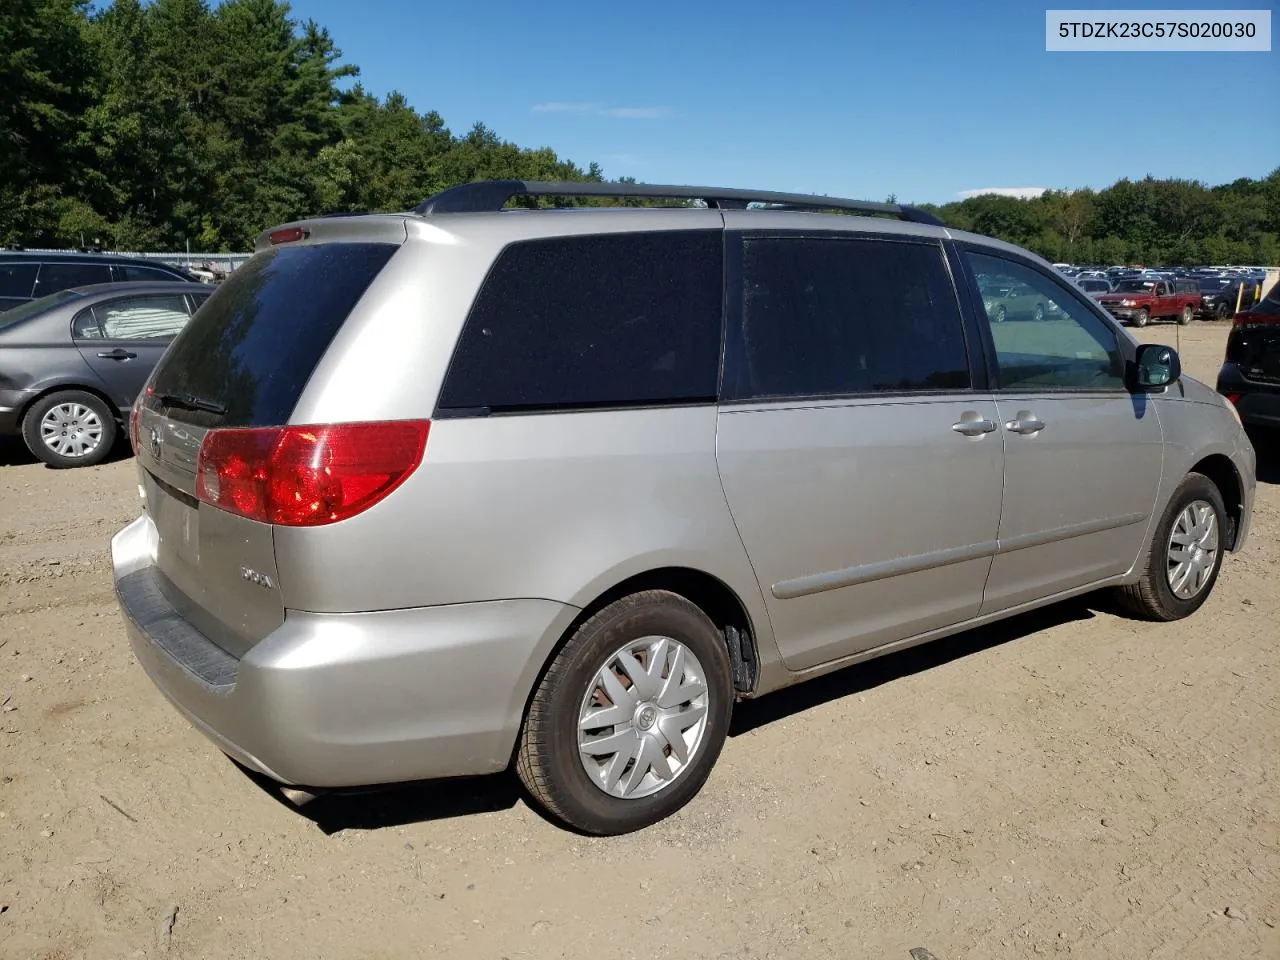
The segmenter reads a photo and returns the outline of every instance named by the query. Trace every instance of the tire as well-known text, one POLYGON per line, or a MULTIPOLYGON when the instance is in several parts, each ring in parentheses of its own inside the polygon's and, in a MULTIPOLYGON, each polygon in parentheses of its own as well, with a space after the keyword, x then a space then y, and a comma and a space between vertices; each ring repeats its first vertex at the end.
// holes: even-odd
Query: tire
POLYGON ((1178 323, 1181 325, 1187 325, 1191 323, 1194 315, 1192 308, 1188 305, 1184 305, 1181 312, 1178 317, 1178 323))
POLYGON ((1004 323, 1007 317, 1007 310, 1002 304, 995 309, 992 320, 997 323, 1004 323))
POLYGON ((1117 588, 1117 596, 1121 604, 1131 613, 1140 618, 1157 621, 1171 621, 1184 618, 1198 610, 1211 593, 1221 568, 1225 547, 1225 532, 1226 511, 1221 494, 1215 484, 1202 474, 1190 473, 1183 480, 1174 493, 1141 561, 1141 578, 1137 583, 1117 588), (1214 549, 1206 574, 1191 596, 1179 596, 1171 583, 1173 561, 1170 555, 1175 528, 1179 528, 1179 538, 1183 537, 1180 521, 1193 503, 1209 507, 1213 515, 1214 549))
POLYGON ((1216 320, 1221 321, 1226 319, 1228 314, 1227 306, 1224 304, 1219 304, 1217 308, 1214 316, 1216 320))
POLYGON ((22 424, 22 436, 29 451, 48 465, 60 469, 100 464, 111 452, 117 436, 115 413, 99 396, 80 390, 68 390, 53 393, 39 399, 25 413, 22 424), (78 431, 71 436, 57 431, 60 424, 64 431, 78 431))
POLYGON ((731 666, 725 638, 700 608, 675 593, 654 590, 634 594, 610 604, 581 625, 555 657, 534 691, 522 728, 516 764, 517 775, 532 798, 555 819, 585 834, 617 835, 645 828, 675 813, 698 793, 716 760, 727 735, 734 697, 731 666), (667 700, 691 697, 692 702, 673 705, 647 692, 651 682, 666 684, 660 674, 672 670, 680 663, 682 684, 667 700), (589 710, 596 714, 602 726, 581 730, 586 741, 621 743, 622 749, 592 755, 580 750, 580 724, 589 710), (646 658, 631 658, 638 685, 622 666, 621 654, 648 644, 646 658), (681 733, 681 724, 699 711, 696 679, 702 674, 701 718, 681 733), (639 667, 653 668, 660 662, 668 663, 655 677, 639 667), (610 678, 615 686, 614 701, 604 693, 610 678), (664 766, 672 776, 666 781, 653 771, 664 766), (682 762, 671 742, 678 742, 688 760, 682 762), (633 692, 640 685, 647 687, 638 699, 633 692), (663 720, 675 720, 664 729, 663 720))
POLYGON ((1033 314, 1033 321, 1038 322, 1036 323, 1043 321, 1045 314, 1044 304, 1037 304, 1033 314))
POLYGON ((1148 324, 1150 317, 1149 311, 1144 308, 1135 313, 1133 320, 1134 326, 1141 328, 1146 326, 1148 324))

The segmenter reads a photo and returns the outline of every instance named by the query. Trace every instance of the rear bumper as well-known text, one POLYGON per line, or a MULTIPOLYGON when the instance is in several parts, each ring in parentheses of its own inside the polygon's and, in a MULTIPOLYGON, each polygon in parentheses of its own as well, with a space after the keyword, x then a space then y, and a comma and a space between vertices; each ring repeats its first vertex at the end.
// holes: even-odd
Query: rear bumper
POLYGON ((1280 383, 1272 384, 1246 379, 1233 362, 1223 366, 1219 374, 1216 389, 1221 394, 1237 397, 1235 405, 1242 421, 1249 426, 1280 429, 1280 383))
POLYGON ((195 630, 164 598, 156 585, 162 575, 154 565, 156 530, 146 514, 117 534, 112 542, 115 586, 132 649, 144 670, 165 696, 223 751, 246 766, 285 784, 338 787, 493 773, 504 769, 510 760, 528 696, 546 658, 578 610, 545 600, 509 600, 354 614, 317 614, 289 611, 283 624, 240 658, 232 657, 195 630))

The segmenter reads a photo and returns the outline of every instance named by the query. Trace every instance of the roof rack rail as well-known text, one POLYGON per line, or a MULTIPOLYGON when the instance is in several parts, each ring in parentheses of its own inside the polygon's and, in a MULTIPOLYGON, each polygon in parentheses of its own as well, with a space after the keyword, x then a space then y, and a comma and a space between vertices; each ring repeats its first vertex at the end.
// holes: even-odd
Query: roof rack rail
POLYGON ((813 211, 834 210, 893 216, 909 222, 944 226, 938 218, 926 211, 909 206, 815 195, 732 189, 727 188, 585 181, 546 182, 511 180, 465 182, 438 192, 415 207, 413 212, 423 216, 435 214, 497 212, 514 196, 602 197, 699 200, 716 209, 744 209, 751 203, 766 204, 784 209, 813 211))

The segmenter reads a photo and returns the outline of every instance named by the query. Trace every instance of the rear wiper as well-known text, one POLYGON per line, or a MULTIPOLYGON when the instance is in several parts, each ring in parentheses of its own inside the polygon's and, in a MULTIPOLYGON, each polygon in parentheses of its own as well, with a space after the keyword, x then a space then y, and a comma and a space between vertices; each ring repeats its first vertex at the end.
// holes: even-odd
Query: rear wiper
POLYGON ((212 413, 218 415, 224 415, 228 412, 225 406, 214 401, 208 400, 188 394, 160 393, 156 395, 161 404, 212 413))

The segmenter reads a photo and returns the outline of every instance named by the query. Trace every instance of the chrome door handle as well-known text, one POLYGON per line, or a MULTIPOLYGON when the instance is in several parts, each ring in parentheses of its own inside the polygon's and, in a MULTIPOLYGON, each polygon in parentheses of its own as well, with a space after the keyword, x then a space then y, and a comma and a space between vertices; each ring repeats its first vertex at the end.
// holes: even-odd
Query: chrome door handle
POLYGON ((1045 429, 1044 422, 1025 412, 1021 412, 1018 418, 1007 422, 1005 426, 1008 431, 1024 435, 1035 434, 1045 429))
POLYGON ((993 422, 985 419, 974 418, 976 419, 962 419, 958 422, 953 424, 952 429, 956 432, 968 437, 978 437, 994 431, 998 426, 993 422))

